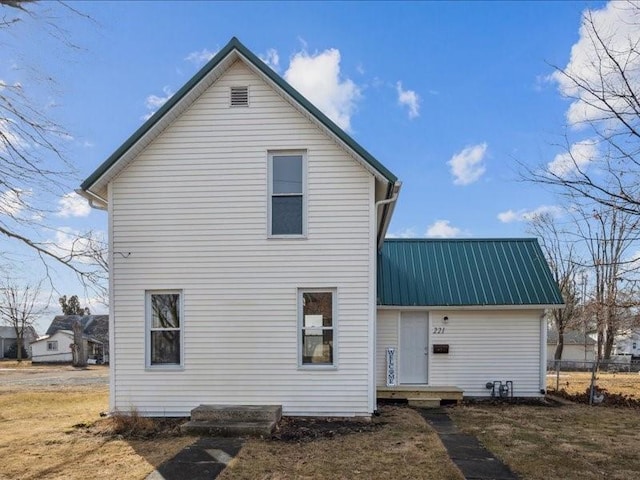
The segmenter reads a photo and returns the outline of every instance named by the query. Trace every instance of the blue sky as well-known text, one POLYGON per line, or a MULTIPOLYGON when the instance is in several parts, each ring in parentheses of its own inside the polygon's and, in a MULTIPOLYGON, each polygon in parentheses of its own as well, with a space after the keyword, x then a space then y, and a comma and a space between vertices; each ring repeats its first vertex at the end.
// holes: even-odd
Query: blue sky
MULTIPOLYGON (((43 35, 37 21, 14 30, 13 42, 18 48, 0 50, 0 79, 27 85, 34 80, 21 67, 23 62, 35 65, 58 81, 54 89, 33 85, 43 97, 55 99, 55 116, 69 131, 68 156, 77 169, 76 185, 112 153, 170 93, 177 91, 209 57, 235 36, 302 91, 311 90, 312 101, 346 128, 352 136, 404 182, 389 233, 395 236, 526 237, 526 214, 539 208, 553 209, 557 198, 539 186, 518 182, 518 161, 533 166, 548 166, 564 149, 569 101, 562 97, 551 64, 564 68, 571 59, 572 47, 580 41, 580 18, 585 8, 606 9, 605 2, 411 2, 298 3, 130 2, 74 2, 72 6, 94 18, 89 21, 47 5, 81 50, 67 49, 43 35)), ((54 223, 67 231, 91 229, 106 231, 106 213, 88 210, 70 198, 66 216, 58 214, 54 223)), ((70 273, 58 272, 56 279, 63 294, 84 293, 70 273)), ((2 249, 19 249, 3 239, 2 249)))

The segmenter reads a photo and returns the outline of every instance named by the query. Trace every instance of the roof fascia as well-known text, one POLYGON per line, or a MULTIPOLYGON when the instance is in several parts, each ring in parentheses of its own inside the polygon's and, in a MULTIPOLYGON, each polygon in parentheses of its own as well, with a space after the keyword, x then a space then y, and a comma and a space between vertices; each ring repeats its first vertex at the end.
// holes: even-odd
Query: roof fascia
POLYGON ((472 305, 446 306, 425 306, 377 305, 377 308, 381 310, 406 310, 423 311, 427 310, 432 311, 458 311, 481 310, 543 310, 564 308, 566 304, 529 304, 525 305, 472 305))

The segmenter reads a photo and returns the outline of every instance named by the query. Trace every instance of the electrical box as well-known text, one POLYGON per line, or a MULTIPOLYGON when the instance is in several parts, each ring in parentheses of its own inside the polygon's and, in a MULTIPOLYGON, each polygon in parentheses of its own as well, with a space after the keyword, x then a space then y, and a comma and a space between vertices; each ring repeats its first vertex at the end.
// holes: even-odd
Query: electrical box
POLYGON ((449 345, 447 344, 433 344, 433 353, 436 354, 448 354, 449 352, 449 345))

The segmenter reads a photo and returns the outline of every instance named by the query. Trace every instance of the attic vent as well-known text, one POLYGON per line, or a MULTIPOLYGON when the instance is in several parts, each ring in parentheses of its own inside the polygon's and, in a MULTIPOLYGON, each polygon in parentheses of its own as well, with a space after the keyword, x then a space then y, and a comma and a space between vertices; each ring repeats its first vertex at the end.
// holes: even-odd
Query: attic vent
POLYGON ((230 94, 230 106, 249 106, 248 97, 248 86, 237 86, 235 87, 231 87, 230 94))

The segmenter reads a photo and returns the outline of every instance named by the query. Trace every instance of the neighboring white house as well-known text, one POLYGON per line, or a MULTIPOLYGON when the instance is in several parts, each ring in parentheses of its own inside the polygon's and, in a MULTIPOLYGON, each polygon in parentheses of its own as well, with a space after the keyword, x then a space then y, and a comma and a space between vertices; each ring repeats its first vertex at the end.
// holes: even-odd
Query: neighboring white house
POLYGON ((626 333, 618 335, 615 339, 614 352, 617 355, 629 355, 633 357, 640 357, 640 330, 633 330, 626 333))
MULTIPOLYGON (((15 328, 11 326, 0 326, 0 358, 7 358, 13 350, 15 352, 16 338, 15 328)), ((37 338, 36 330, 30 326, 25 329, 24 336, 24 347, 27 354, 27 358, 31 356, 30 342, 37 338)), ((14 354, 12 358, 16 358, 14 354)))
POLYGON ((545 307, 563 303, 537 243, 531 240, 449 241, 434 242, 415 240, 416 249, 429 249, 429 259, 414 257, 411 241, 384 241, 401 184, 392 173, 234 38, 83 183, 79 192, 95 207, 109 210, 111 410, 135 408, 144 415, 185 416, 199 404, 278 404, 286 415, 370 416, 376 409, 377 386, 384 384, 387 348, 399 351, 399 384, 458 386, 468 395, 487 395, 486 382, 511 379, 517 396, 539 396, 544 388, 546 327, 541 315, 545 307))
MULTIPOLYGON (((37 339, 31 343, 32 353, 32 363, 61 363, 72 362, 72 346, 74 343, 74 335, 72 331, 68 330, 58 330, 51 335, 46 335, 37 339)), ((84 352, 88 359, 93 359, 102 346, 101 342, 86 336, 83 338, 84 344, 84 352)))
MULTIPOLYGON (((563 348, 561 360, 565 362, 592 362, 596 360, 597 343, 592 337, 581 332, 573 331, 566 331, 564 334, 563 348)), ((556 329, 549 329, 547 339, 547 362, 549 366, 553 365, 555 352, 558 341, 558 335, 556 329)))

